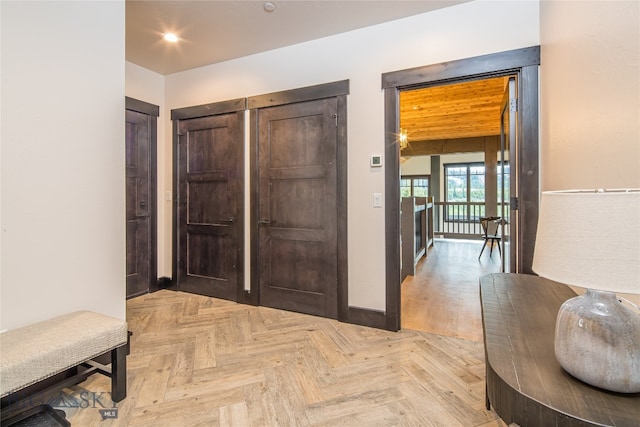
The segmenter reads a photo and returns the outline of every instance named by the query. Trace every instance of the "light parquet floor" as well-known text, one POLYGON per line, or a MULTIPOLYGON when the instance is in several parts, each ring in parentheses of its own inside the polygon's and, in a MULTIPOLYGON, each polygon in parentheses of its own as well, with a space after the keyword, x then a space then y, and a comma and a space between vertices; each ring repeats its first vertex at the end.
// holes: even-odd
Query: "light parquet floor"
POLYGON ((129 300, 126 305, 129 328, 133 333, 128 361, 128 398, 115 405, 109 400, 110 380, 99 374, 64 392, 81 405, 64 408, 73 426, 155 426, 465 426, 504 426, 493 411, 484 408, 484 352, 482 342, 407 330, 391 332, 338 322, 333 320, 267 308, 250 306, 176 291, 164 290, 129 300), (115 406, 118 414, 103 412, 115 406))

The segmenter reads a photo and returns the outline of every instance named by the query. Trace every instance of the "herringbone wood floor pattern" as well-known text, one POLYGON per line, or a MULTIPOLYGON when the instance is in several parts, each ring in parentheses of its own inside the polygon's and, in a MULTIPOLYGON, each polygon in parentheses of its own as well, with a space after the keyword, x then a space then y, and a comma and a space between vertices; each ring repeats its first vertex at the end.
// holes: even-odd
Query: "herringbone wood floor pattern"
POLYGON ((102 418, 99 409, 113 407, 112 402, 99 394, 110 390, 110 380, 102 375, 94 375, 72 390, 85 405, 65 410, 73 426, 377 426, 504 426, 495 413, 484 408, 484 350, 481 342, 406 330, 395 333, 338 322, 333 320, 267 308, 250 306, 176 291, 164 290, 127 301, 127 318, 132 332, 131 353, 128 357, 128 397, 117 405, 117 419, 102 418))

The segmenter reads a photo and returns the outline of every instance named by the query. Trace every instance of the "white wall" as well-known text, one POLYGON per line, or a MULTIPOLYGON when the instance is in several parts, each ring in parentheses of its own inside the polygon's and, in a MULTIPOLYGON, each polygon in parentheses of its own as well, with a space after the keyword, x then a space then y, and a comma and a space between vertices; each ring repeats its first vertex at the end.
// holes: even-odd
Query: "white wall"
POLYGON ((541 1, 541 97, 542 107, 541 122, 542 190, 556 190, 576 188, 601 188, 640 187, 640 1, 541 1))
MULTIPOLYGON (((581 188, 640 188, 640 1, 541 1, 541 163, 542 191, 581 188)), ((640 296, 626 296, 640 305, 640 296)))
POLYGON ((15 2, 1 1, 1 25, 1 229, 0 328, 9 329, 73 310, 88 309, 125 319, 124 97, 124 2, 15 2))
MULTIPOLYGON (((459 163, 485 162, 485 158, 484 153, 480 152, 473 153, 447 154, 440 156, 440 161, 441 165, 459 163)), ((444 174, 442 171, 442 177, 444 174)))
MULTIPOLYGON (((166 127, 162 125, 170 120, 170 111, 164 110, 164 76, 139 66, 130 62, 126 62, 125 73, 125 92, 126 96, 159 106, 159 115, 157 123, 157 139, 159 143, 157 153, 158 164, 165 165, 170 165, 172 152, 171 144, 164 144, 166 127)), ((171 175, 163 172, 158 175, 157 189, 158 211, 157 225, 158 267, 158 277, 166 276, 171 278, 172 272, 171 252, 163 248, 170 248, 172 244, 171 215, 172 209, 172 180, 171 175)))
MULTIPOLYGON (((350 93, 348 101, 348 185, 349 305, 378 310, 385 310, 385 270, 384 209, 372 208, 372 192, 384 192, 384 169, 369 167, 369 155, 384 153, 383 96, 381 89, 381 73, 530 46, 539 44, 539 5, 537 1, 508 2, 476 1, 380 25, 167 76, 165 88, 167 110, 341 80, 350 78, 350 93)), ((163 150, 170 151, 170 124, 167 120, 163 150)), ((165 174, 171 174, 171 162, 168 156, 162 166, 165 174)))
POLYGON ((427 175, 431 174, 431 156, 413 156, 407 158, 406 162, 401 164, 401 175, 427 175))

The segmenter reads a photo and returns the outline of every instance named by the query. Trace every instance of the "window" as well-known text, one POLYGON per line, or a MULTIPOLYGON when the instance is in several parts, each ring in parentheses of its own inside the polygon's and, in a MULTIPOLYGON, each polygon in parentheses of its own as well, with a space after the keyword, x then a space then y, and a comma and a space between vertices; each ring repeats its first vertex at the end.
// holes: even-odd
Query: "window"
POLYGON ((498 204, 502 204, 502 191, 504 186, 504 199, 505 203, 509 204, 510 194, 510 166, 508 162, 505 162, 504 167, 504 184, 502 181, 502 165, 500 162, 497 167, 497 177, 498 181, 497 188, 497 198, 498 204))
POLYGON ((485 168, 483 163, 469 163, 467 164, 444 164, 445 180, 445 202, 484 202, 485 198, 485 168))
POLYGON ((444 164, 445 186, 445 201, 447 204, 445 211, 445 221, 478 221, 480 217, 484 215, 485 187, 485 168, 484 163, 464 163, 460 164, 444 164))
POLYGON ((423 175, 419 176, 402 176, 400 183, 400 193, 401 197, 427 197, 430 195, 429 186, 430 177, 427 175, 423 175))
MULTIPOLYGON (((447 205, 445 212, 446 221, 478 221, 480 217, 485 216, 485 163, 462 163, 460 164, 444 164, 445 184, 445 201, 447 205)), ((505 194, 505 201, 508 205, 510 194, 510 169, 509 162, 504 162, 504 183, 503 179, 503 166, 500 162, 497 167, 497 204, 501 206, 503 187, 505 194)))

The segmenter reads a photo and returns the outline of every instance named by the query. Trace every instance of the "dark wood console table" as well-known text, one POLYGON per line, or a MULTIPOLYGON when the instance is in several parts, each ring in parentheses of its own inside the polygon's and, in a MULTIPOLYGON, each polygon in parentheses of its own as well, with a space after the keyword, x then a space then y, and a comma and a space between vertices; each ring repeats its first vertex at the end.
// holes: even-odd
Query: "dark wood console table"
POLYGON ((480 278, 480 291, 485 342, 487 407, 493 406, 496 412, 507 424, 515 423, 523 427, 540 426, 595 426, 640 427, 640 394, 623 394, 607 392, 588 385, 574 378, 564 371, 556 360, 553 347, 556 315, 561 304, 566 300, 576 295, 568 286, 532 275, 510 274, 490 274, 480 278))

